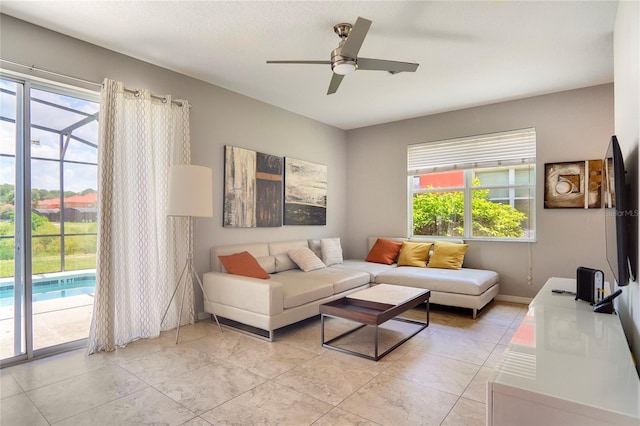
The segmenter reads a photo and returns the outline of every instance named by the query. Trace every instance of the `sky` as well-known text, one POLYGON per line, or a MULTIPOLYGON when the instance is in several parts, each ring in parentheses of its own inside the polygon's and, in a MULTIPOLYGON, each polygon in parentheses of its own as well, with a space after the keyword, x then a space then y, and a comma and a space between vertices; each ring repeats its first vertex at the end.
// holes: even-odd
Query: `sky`
MULTIPOLYGON (((60 156, 60 136, 56 133, 31 128, 31 153, 32 157, 31 168, 31 187, 37 189, 59 190, 60 181, 59 162, 49 160, 58 160, 60 156)), ((32 100, 30 104, 31 108, 31 123, 57 130, 63 129, 83 119, 86 115, 44 104, 32 100)), ((88 188, 97 189, 97 173, 96 166, 70 163, 64 163, 65 191, 80 192, 88 188)), ((57 105, 90 114, 96 113, 99 109, 99 103, 36 89, 31 89, 32 99, 39 99, 57 105)), ((97 163, 97 149, 72 139, 65 154, 65 160, 93 163, 97 163)), ((0 153, 15 156, 16 124, 1 120, 0 125, 0 153)), ((6 156, 0 159, 0 184, 8 183, 15 184, 15 159, 6 156)), ((16 96, 2 92, 0 96, 0 116, 15 120, 16 116, 16 96)), ((94 121, 75 130, 72 134, 97 145, 98 121, 94 121)), ((16 92, 17 83, 0 79, 0 89, 16 92)))

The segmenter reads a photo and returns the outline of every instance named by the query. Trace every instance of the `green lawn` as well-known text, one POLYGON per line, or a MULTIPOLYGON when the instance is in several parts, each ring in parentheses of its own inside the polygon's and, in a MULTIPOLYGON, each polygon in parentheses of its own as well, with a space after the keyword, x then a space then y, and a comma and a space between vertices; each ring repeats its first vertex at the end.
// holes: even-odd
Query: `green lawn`
MULTIPOLYGON (((47 222, 33 232, 32 247, 34 254, 32 268, 35 274, 61 271, 60 248, 60 237, 37 237, 39 235, 60 233, 60 223, 47 222)), ((95 252, 96 238, 95 234, 85 236, 69 236, 65 237, 66 254, 65 259, 65 270, 96 269, 96 256, 95 252)), ((5 258, 0 260, 0 277, 14 277, 13 238, 0 240, 0 248, 5 258)), ((89 222, 66 222, 65 227, 65 234, 76 234, 95 233, 97 229, 97 224, 89 222)), ((3 227, 0 231, 5 231, 3 235, 12 235, 13 226, 5 222, 3 227)))
MULTIPOLYGON (((96 254, 84 254, 78 255, 66 256, 65 270, 68 271, 72 270, 95 269, 96 267, 96 254)), ((57 256, 48 256, 50 257, 34 258, 33 263, 33 274, 38 274, 52 272, 59 272, 61 269, 60 258, 57 256)), ((0 278, 10 277, 14 276, 14 264, 13 260, 0 260, 0 278)))

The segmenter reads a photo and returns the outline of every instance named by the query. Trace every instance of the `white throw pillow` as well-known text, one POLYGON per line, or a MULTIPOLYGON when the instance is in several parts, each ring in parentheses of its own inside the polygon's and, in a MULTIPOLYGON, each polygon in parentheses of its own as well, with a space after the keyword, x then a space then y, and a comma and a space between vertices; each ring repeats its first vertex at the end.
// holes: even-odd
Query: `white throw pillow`
POLYGON ((325 265, 329 266, 343 263, 343 254, 339 238, 326 238, 320 240, 321 253, 322 259, 325 265))
POLYGON ((305 272, 313 271, 313 270, 325 268, 326 266, 313 252, 311 249, 304 247, 300 247, 291 249, 287 252, 289 256, 298 266, 301 269, 305 272))

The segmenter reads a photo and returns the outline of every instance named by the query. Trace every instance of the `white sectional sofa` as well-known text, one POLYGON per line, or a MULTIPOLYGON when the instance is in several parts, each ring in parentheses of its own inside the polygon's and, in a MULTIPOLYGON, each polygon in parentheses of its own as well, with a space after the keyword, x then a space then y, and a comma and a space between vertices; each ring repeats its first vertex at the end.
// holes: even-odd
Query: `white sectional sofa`
MULTIPOLYGON (((272 340, 274 330, 319 314, 319 305, 379 283, 392 284, 431 289, 430 303, 473 309, 473 317, 499 293, 499 276, 496 272, 476 269, 464 268, 459 270, 390 265, 357 260, 345 260, 338 264, 307 272, 301 271, 288 255, 289 250, 302 247, 310 248, 321 257, 319 240, 299 240, 293 241, 238 245, 211 248, 211 259, 212 271, 204 274, 203 284, 209 301, 204 300, 205 312, 214 313, 220 318, 229 320, 237 326, 251 326, 253 332, 272 340), (243 252, 249 252, 270 276, 269 280, 230 274, 226 272, 218 257, 243 252)), ((378 238, 372 236, 368 241, 370 250, 378 238)), ((393 238, 398 242, 407 239, 393 238)))

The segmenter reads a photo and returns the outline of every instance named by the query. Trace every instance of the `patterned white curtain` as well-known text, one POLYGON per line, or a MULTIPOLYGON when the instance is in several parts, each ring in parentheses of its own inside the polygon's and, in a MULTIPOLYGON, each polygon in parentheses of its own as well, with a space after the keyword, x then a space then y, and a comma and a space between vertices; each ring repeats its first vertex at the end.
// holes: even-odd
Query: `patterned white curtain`
MULTIPOLYGON (((101 95, 98 154, 98 237, 96 283, 93 315, 87 349, 89 354, 98 351, 109 351, 140 338, 155 337, 162 331, 176 326, 179 312, 178 299, 176 297, 162 325, 161 320, 184 264, 191 240, 187 220, 167 217, 168 181, 169 167, 174 164, 190 164, 189 103, 183 100, 178 107, 168 95, 164 100, 153 98, 148 90, 141 90, 134 93, 125 90, 123 83, 105 79, 101 95)), ((193 287, 187 286, 183 315, 184 322, 193 323, 195 318, 193 287)))

